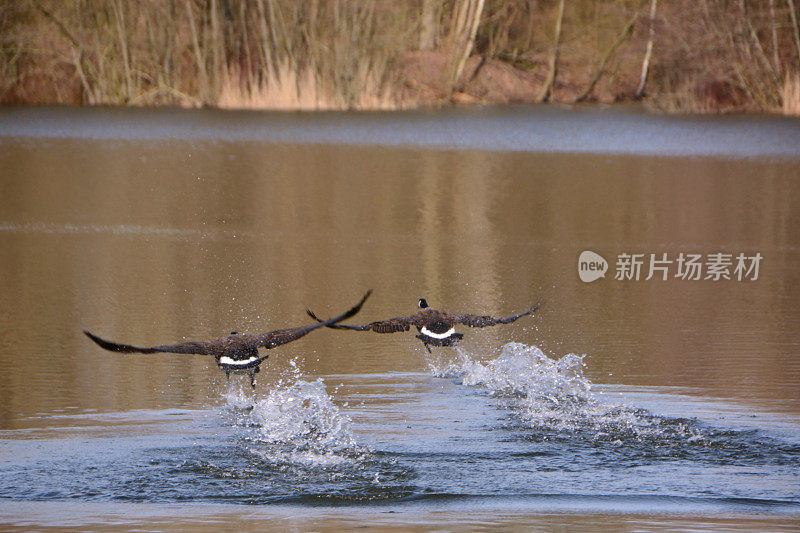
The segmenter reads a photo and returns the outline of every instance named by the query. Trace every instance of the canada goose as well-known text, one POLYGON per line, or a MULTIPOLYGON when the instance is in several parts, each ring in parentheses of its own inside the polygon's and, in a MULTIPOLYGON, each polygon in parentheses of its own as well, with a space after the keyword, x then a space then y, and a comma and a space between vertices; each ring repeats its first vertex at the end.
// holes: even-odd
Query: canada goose
POLYGON ((338 316, 316 324, 292 328, 282 329, 260 334, 240 334, 234 331, 228 336, 204 342, 187 341, 175 344, 150 347, 139 347, 111 342, 100 338, 85 330, 84 333, 93 341, 106 350, 123 353, 167 353, 213 355, 217 364, 229 377, 231 372, 243 372, 249 374, 251 385, 255 388, 255 374, 260 371, 259 366, 269 355, 259 356, 258 347, 269 349, 294 341, 321 327, 330 325, 353 316, 358 312, 372 291, 370 290, 353 308, 338 316))
MULTIPOLYGON (((456 333, 454 327, 457 323, 472 327, 484 327, 513 322, 519 318, 533 313, 539 308, 538 304, 523 313, 504 318, 498 318, 469 314, 455 314, 430 308, 425 298, 420 298, 418 302, 419 310, 416 314, 404 317, 399 317, 381 321, 377 321, 362 325, 328 324, 330 328, 363 331, 371 330, 378 333, 391 333, 409 330, 410 326, 416 326, 419 332, 416 336, 422 341, 426 349, 431 352, 429 345, 440 346, 453 346, 463 338, 463 334, 456 333)), ((323 323, 311 310, 307 310, 308 315, 319 323, 323 323)))

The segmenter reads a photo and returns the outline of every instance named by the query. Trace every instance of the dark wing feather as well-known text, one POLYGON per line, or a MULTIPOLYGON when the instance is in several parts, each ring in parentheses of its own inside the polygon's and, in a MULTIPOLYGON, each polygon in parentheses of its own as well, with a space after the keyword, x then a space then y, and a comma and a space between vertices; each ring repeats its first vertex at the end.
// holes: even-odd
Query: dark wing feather
POLYGON ((321 327, 331 326, 340 321, 354 316, 361 308, 363 304, 373 291, 369 290, 359 303, 344 313, 338 316, 325 321, 320 321, 316 324, 294 328, 290 328, 278 330, 255 336, 257 342, 257 346, 262 346, 268 348, 273 348, 301 338, 310 332, 321 327))
POLYGON ((313 325, 294 328, 289 328, 277 330, 256 336, 257 342, 257 346, 269 349, 294 341, 302 337, 321 326, 319 325, 313 325))
MULTIPOLYGON (((344 329, 358 331, 367 331, 371 330, 378 333, 392 333, 404 331, 408 331, 411 325, 420 326, 425 324, 420 318, 419 314, 403 317, 398 317, 382 321, 377 321, 361 325, 334 324, 327 326, 336 329, 344 329)), ((323 321, 316 316, 312 311, 307 310, 307 315, 321 323, 323 321)))
POLYGON ((468 314, 456 315, 456 319, 455 322, 466 325, 470 327, 485 327, 500 324, 506 324, 511 323, 523 316, 529 315, 535 312, 539 308, 538 304, 523 313, 503 318, 497 318, 489 316, 483 316, 468 314))
POLYGON ((164 345, 152 347, 138 347, 130 345, 114 343, 100 338, 85 330, 84 333, 93 341, 106 350, 122 353, 168 353, 191 354, 207 355, 212 353, 210 344, 202 342, 187 342, 170 345, 164 345))
MULTIPOLYGON (((372 324, 361 325, 357 326, 341 324, 332 324, 327 326, 334 329, 343 329, 364 331, 365 330, 369 330, 372 324)), ((325 321, 316 316, 314 312, 308 309, 307 308, 307 313, 311 318, 320 323, 325 322, 325 321)))

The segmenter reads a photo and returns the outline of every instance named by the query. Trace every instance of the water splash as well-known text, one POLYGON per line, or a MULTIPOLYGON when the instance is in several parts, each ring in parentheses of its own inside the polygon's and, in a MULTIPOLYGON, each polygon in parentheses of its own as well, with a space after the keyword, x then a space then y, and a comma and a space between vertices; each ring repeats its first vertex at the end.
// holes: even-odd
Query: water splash
POLYGON ((234 424, 247 429, 244 439, 250 452, 267 462, 277 464, 282 463, 312 467, 324 467, 353 463, 368 450, 358 444, 351 428, 351 421, 339 408, 328 393, 322 379, 311 381, 301 379, 291 380, 282 379, 264 398, 250 398, 242 388, 224 394, 228 409, 234 415, 234 424))
POLYGON ((507 343, 496 358, 484 361, 477 360, 461 349, 457 349, 458 359, 454 361, 429 363, 433 374, 439 377, 458 377, 466 385, 484 388, 493 396, 507 399, 504 406, 509 409, 514 424, 527 430, 526 440, 552 441, 578 438, 593 442, 608 442, 617 445, 632 441, 644 442, 656 439, 679 441, 683 443, 703 443, 709 441, 709 432, 699 429, 696 421, 655 416, 644 409, 604 402, 592 392, 593 384, 583 373, 584 365, 583 356, 568 354, 558 358, 550 358, 537 347, 516 343, 507 343))
MULTIPOLYGON (((275 493, 269 497, 311 499, 378 500, 403 496, 412 492, 407 483, 414 475, 412 469, 398 463, 397 459, 384 457, 359 443, 352 428, 352 421, 332 399, 322 379, 305 380, 297 363, 293 360, 285 376, 264 396, 252 396, 252 392, 241 386, 224 394, 225 406, 235 427, 241 428, 239 449, 249 456, 244 469, 240 466, 232 468, 238 476, 270 481, 274 485, 286 488, 286 495, 278 497, 275 493)), ((231 466, 222 460, 222 472, 231 472, 231 466)), ((209 470, 204 464, 204 472, 209 470)))
POLYGON ((583 356, 569 354, 559 359, 550 359, 538 348, 519 343, 508 343, 503 347, 499 357, 484 362, 476 360, 460 348, 456 348, 460 360, 443 363, 434 361, 429 365, 434 374, 439 377, 460 377, 465 385, 486 387, 493 395, 519 396, 534 401, 543 401, 558 405, 565 401, 589 401, 593 399, 591 392, 592 383, 583 376, 583 356))
POLYGON ((757 430, 739 431, 716 428, 695 419, 656 415, 642 408, 610 402, 592 391, 593 383, 582 374, 585 366, 582 356, 571 354, 558 358, 549 358, 539 348, 510 342, 504 346, 496 358, 482 361, 457 348, 457 360, 429 362, 429 366, 435 376, 461 379, 463 384, 480 388, 499 399, 502 408, 509 412, 503 427, 513 432, 512 440, 523 440, 547 447, 551 453, 560 454, 567 448, 572 453, 583 451, 582 460, 589 464, 598 459, 597 450, 602 448, 600 463, 621 466, 647 465, 659 460, 695 460, 724 465, 740 462, 751 464, 768 463, 783 464, 797 457, 797 446, 767 438, 757 430))

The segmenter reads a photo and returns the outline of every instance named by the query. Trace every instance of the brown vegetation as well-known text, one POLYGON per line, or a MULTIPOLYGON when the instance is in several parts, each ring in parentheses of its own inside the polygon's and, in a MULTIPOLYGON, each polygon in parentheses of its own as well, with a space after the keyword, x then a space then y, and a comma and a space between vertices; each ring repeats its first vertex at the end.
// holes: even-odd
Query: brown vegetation
POLYGON ((136 3, 118 0, 24 0, 0 3, 0 103, 43 103, 249 107, 281 109, 334 109, 430 106, 452 103, 565 102, 585 101, 614 102, 642 99, 654 108, 672 111, 713 112, 756 110, 797 113, 800 66, 800 36, 796 0, 573 0, 417 0, 403 3, 386 0, 257 0, 250 2, 227 0, 148 0, 136 3))

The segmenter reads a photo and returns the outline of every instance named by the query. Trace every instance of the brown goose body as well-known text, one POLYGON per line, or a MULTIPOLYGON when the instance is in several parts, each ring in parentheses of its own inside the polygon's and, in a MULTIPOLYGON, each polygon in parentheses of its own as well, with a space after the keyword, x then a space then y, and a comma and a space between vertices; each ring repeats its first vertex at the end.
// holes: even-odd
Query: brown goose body
MULTIPOLYGON (((462 314, 452 313, 430 308, 425 299, 421 298, 418 303, 420 310, 413 315, 393 318, 361 325, 332 324, 327 326, 336 329, 344 329, 358 331, 372 331, 378 333, 390 333, 408 331, 411 326, 417 327, 419 334, 415 336, 422 341, 426 349, 430 352, 429 345, 440 346, 453 346, 463 338, 463 334, 455 333, 455 326, 460 324, 472 327, 485 327, 510 323, 524 316, 532 314, 539 308, 538 303, 523 313, 507 317, 498 318, 486 315, 462 314)), ((312 311, 307 310, 308 315, 320 323, 322 322, 312 311)))
POLYGON ((187 341, 174 344, 148 347, 140 347, 107 341, 85 330, 85 334, 101 347, 107 350, 120 353, 164 353, 210 355, 214 357, 218 366, 229 376, 231 372, 245 372, 250 375, 251 385, 255 386, 255 374, 260 371, 259 366, 262 361, 268 358, 268 355, 259 355, 259 348, 271 349, 296 340, 321 327, 329 326, 353 316, 359 311, 372 291, 368 291, 356 305, 344 313, 328 320, 301 327, 281 329, 259 334, 239 334, 235 332, 228 336, 205 341, 187 341))

